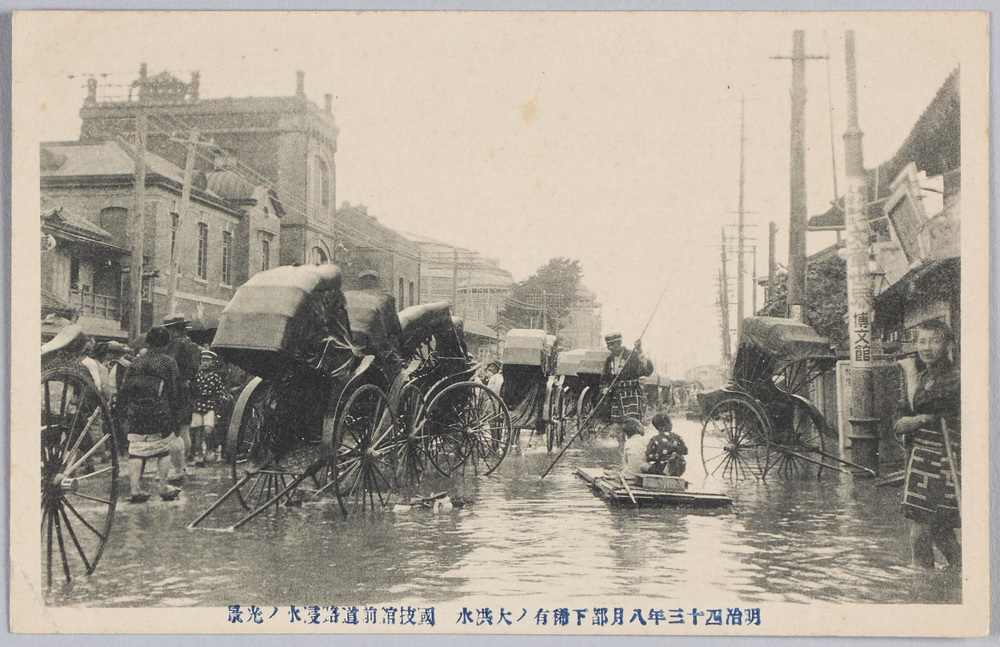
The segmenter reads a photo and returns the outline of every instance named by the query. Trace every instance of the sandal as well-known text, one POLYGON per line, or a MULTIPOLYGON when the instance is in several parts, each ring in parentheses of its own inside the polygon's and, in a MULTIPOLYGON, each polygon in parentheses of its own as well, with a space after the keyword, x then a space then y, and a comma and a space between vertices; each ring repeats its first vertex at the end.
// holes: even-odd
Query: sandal
POLYGON ((147 502, 150 498, 150 495, 147 493, 140 493, 130 496, 129 502, 133 504, 139 504, 147 502))
POLYGON ((164 501, 173 501, 177 500, 180 494, 181 490, 179 489, 174 489, 167 492, 161 493, 160 497, 164 501))

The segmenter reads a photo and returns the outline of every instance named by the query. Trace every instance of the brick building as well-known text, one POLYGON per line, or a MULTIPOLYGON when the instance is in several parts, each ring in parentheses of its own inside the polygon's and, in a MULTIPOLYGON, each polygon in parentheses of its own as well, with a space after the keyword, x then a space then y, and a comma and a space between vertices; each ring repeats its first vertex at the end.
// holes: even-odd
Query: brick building
MULTIPOLYGON (((130 146, 118 141, 92 142, 51 142, 40 144, 41 193, 43 201, 42 232, 56 239, 55 249, 43 253, 42 278, 43 293, 76 309, 86 330, 100 337, 121 337, 129 322, 128 287, 133 254, 131 237, 135 194, 134 180, 135 152, 130 146)), ((259 241, 265 234, 278 245, 282 208, 266 189, 252 189, 231 203, 207 187, 192 189, 186 217, 181 221, 182 170, 154 153, 145 154, 147 170, 144 215, 142 331, 176 310, 211 327, 236 289, 260 268, 261 253, 247 244, 252 233, 259 241), (169 282, 173 274, 172 249, 181 270, 173 307, 168 302, 169 282)), ((209 175, 217 189, 228 189, 218 175, 209 175)))
POLYGON ((342 268, 344 289, 373 289, 395 296, 398 310, 411 305, 422 304, 420 246, 397 232, 379 223, 376 217, 369 214, 365 205, 351 205, 345 202, 336 212, 337 231, 337 244, 333 260, 342 268))
MULTIPOLYGON (((82 121, 81 142, 102 141, 135 132, 139 105, 148 113, 148 148, 179 166, 184 165, 188 147, 183 138, 193 128, 201 138, 210 138, 216 148, 232 155, 234 167, 229 169, 254 185, 266 184, 275 190, 285 209, 275 264, 332 262, 334 246, 334 216, 336 201, 336 155, 338 131, 332 112, 332 95, 326 94, 323 109, 306 97, 303 72, 297 72, 297 90, 292 96, 207 99, 199 96, 199 80, 196 73, 187 84, 166 72, 148 77, 144 64, 133 86, 138 90, 121 100, 99 100, 97 82, 92 82, 80 113, 82 121)), ((196 171, 206 175, 215 170, 214 155, 200 154, 195 163, 196 171)))

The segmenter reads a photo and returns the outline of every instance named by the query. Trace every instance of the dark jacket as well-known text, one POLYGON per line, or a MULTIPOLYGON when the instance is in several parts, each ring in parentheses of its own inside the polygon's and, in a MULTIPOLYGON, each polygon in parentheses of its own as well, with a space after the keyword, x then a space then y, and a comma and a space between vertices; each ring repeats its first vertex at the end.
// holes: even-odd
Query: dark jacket
MULTIPOLYGON (((651 375, 653 372, 653 364, 640 353, 627 349, 623 351, 625 361, 618 378, 618 382, 636 380, 642 377, 651 375)), ((614 354, 609 356, 605 361, 601 382, 602 387, 610 386, 615 377, 612 373, 613 362, 615 358, 614 354)))

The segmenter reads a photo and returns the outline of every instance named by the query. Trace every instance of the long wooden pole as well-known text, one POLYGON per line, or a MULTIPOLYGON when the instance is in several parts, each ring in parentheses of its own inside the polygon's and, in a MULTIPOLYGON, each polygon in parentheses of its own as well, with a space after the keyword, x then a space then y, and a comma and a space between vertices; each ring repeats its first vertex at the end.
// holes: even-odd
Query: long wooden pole
POLYGON ((135 344, 141 332, 144 245, 144 222, 146 173, 145 154, 147 125, 146 96, 145 86, 146 82, 146 68, 144 63, 140 73, 136 120, 136 152, 133 191, 132 244, 130 266, 130 305, 129 342, 135 344))
POLYGON ((851 384, 848 417, 851 427, 851 444, 852 460, 870 470, 878 470, 878 424, 880 420, 875 410, 874 399, 872 342, 873 329, 872 324, 873 307, 871 294, 872 278, 870 269, 871 247, 871 231, 866 213, 867 183, 863 165, 862 132, 859 127, 854 35, 849 29, 845 35, 847 90, 847 129, 844 135, 846 184, 845 199, 846 248, 847 254, 846 268, 848 297, 848 320, 851 384))
MULTIPOLYGON (((612 391, 620 376, 620 373, 615 375, 607 391, 603 394, 594 407, 591 413, 570 440, 566 442, 561 450, 541 476, 542 479, 548 474, 565 453, 574 440, 579 437, 586 428, 593 416, 599 411, 601 406, 608 396, 612 391)), ((649 326, 665 295, 669 285, 665 285, 653 310, 637 341, 640 342, 647 331, 649 326)))
POLYGON ((180 276, 180 255, 179 250, 183 249, 181 242, 191 195, 194 165, 199 135, 195 129, 191 129, 188 142, 180 204, 178 208, 178 220, 174 234, 174 243, 171 248, 171 275, 169 283, 167 304, 168 314, 176 313, 176 291, 180 276))

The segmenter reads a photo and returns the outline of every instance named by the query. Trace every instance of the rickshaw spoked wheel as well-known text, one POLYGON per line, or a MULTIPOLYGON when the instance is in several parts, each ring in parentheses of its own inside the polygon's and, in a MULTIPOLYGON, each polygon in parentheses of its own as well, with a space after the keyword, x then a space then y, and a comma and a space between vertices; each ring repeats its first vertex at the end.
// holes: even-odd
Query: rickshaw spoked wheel
POLYGON ((396 401, 396 408, 400 438, 397 444, 394 459, 396 467, 396 478, 401 485, 408 485, 418 483, 423 473, 423 443, 420 427, 423 403, 423 393, 415 384, 409 383, 402 387, 396 401))
POLYGON ((825 447, 824 436, 827 430, 825 419, 812 403, 800 396, 793 395, 791 401, 790 424, 788 428, 776 429, 770 442, 768 461, 765 475, 775 474, 784 478, 791 478, 815 475, 818 479, 822 476, 825 447))
POLYGON ((718 477, 735 481, 751 478, 763 478, 767 472, 769 452, 769 424, 758 408, 745 397, 729 397, 718 403, 712 410, 704 422, 701 439, 701 453, 702 461, 707 477, 718 477))
POLYGON ((277 393, 273 384, 255 377, 244 389, 236 403, 227 434, 225 450, 230 462, 231 474, 234 485, 246 478, 245 482, 236 492, 237 500, 247 510, 255 510, 287 487, 290 476, 277 469, 272 458, 267 453, 266 435, 273 432, 277 393))
POLYGON ((497 468, 505 456, 510 445, 512 436, 510 416, 506 406, 497 394, 482 384, 471 382, 459 382, 444 389, 427 406, 422 428, 427 457, 436 470, 444 476, 450 476, 459 471, 466 471, 470 465, 476 475, 488 475, 497 468))
POLYGON ((600 436, 607 434, 608 422, 602 415, 601 411, 595 412, 594 399, 592 390, 589 386, 585 387, 578 400, 577 409, 577 427, 579 432, 582 425, 587 424, 580 433, 580 438, 582 442, 588 442, 600 436))
POLYGON ((566 442, 567 430, 570 419, 573 415, 576 403, 573 400, 569 391, 565 389, 560 393, 560 400, 558 422, 558 435, 559 445, 561 446, 566 442))
POLYGON ((67 367, 48 370, 41 377, 41 538, 47 585, 52 586, 54 565, 62 570, 67 583, 74 573, 91 574, 95 569, 106 545, 113 521, 118 494, 119 456, 121 441, 108 405, 88 375, 77 369, 67 367))
POLYGON ((334 458, 334 487, 341 509, 345 516, 349 513, 380 510, 387 505, 394 487, 396 468, 395 459, 401 440, 397 427, 397 418, 384 391, 374 384, 364 384, 351 393, 342 407, 336 422, 337 449, 334 458))

